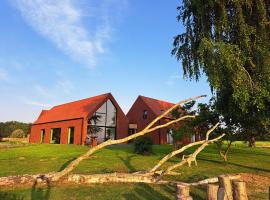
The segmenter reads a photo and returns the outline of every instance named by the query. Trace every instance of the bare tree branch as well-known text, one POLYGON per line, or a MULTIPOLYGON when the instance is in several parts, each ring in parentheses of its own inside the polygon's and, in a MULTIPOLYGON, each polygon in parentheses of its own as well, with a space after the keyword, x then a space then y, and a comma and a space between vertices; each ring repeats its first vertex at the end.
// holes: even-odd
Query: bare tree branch
POLYGON ((200 99, 198 98, 206 97, 206 95, 202 95, 195 97, 191 98, 181 101, 170 108, 165 112, 152 121, 145 129, 149 129, 150 128, 157 122, 168 114, 172 111, 178 107, 182 104, 195 100, 200 99))
POLYGON ((218 125, 217 123, 213 128, 208 131, 206 135, 206 140, 204 140, 201 146, 188 157, 184 159, 180 162, 174 165, 167 168, 163 173, 164 174, 166 174, 171 171, 178 167, 182 166, 187 163, 190 165, 191 162, 195 160, 197 155, 208 145, 220 139, 226 135, 224 134, 223 134, 211 140, 208 140, 209 135, 211 134, 218 125))
POLYGON ((208 141, 209 136, 216 128, 219 124, 218 122, 217 124, 210 129, 206 134, 206 140, 196 142, 192 143, 189 144, 181 148, 170 153, 161 159, 161 160, 149 171, 153 173, 154 172, 158 170, 156 169, 158 169, 166 162, 171 158, 177 155, 178 154, 182 153, 182 152, 191 147, 205 143, 205 141, 208 141))
POLYGON ((168 114, 174 109, 178 107, 182 104, 190 101, 205 97, 205 95, 201 95, 196 97, 187 99, 188 100, 181 101, 170 108, 163 113, 150 123, 146 128, 139 132, 129 136, 128 137, 116 140, 108 140, 90 149, 84 154, 80 156, 70 163, 66 168, 59 172, 57 172, 51 175, 50 178, 53 181, 57 181, 62 177, 66 175, 70 172, 77 166, 78 166, 81 161, 87 158, 94 153, 99 150, 107 146, 113 145, 114 144, 118 144, 128 142, 128 141, 133 139, 144 135, 155 130, 166 127, 172 124, 188 118, 193 118, 196 116, 190 115, 184 116, 177 119, 171 121, 165 124, 156 126, 157 127, 151 128, 157 121, 158 121, 168 114))

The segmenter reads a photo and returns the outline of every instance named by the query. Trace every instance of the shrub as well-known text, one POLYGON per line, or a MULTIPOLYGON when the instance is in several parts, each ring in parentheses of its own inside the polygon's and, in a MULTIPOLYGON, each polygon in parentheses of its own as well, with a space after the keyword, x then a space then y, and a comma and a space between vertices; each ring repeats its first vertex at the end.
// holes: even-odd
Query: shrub
POLYGON ((13 131, 10 136, 12 138, 23 138, 25 135, 24 131, 21 129, 17 129, 13 131))
POLYGON ((152 153, 152 147, 153 143, 152 138, 148 136, 143 136, 145 137, 140 137, 134 140, 134 152, 138 154, 141 154, 146 155, 152 153))

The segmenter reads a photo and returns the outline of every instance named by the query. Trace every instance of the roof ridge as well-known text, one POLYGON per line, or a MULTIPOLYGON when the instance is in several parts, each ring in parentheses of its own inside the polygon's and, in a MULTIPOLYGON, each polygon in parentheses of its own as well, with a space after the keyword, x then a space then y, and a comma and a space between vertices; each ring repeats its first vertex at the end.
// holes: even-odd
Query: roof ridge
POLYGON ((173 104, 174 104, 176 103, 169 102, 164 100, 152 98, 153 97, 148 97, 140 95, 138 96, 144 98, 145 98, 157 101, 162 102, 173 104))
POLYGON ((103 94, 98 95, 94 96, 93 96, 86 98, 81 99, 69 102, 57 105, 52 107, 50 110, 54 108, 60 107, 65 105, 78 102, 91 99, 93 98, 100 97, 112 94, 110 93, 105 93, 103 94))

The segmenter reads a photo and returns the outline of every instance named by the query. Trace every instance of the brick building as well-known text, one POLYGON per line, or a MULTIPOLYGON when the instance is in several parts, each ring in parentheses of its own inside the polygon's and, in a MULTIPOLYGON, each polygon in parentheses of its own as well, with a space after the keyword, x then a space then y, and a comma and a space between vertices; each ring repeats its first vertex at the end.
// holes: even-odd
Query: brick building
POLYGON ((33 143, 42 143, 65 144, 84 144, 89 143, 89 135, 95 134, 99 144, 109 138, 113 139, 117 139, 125 137, 128 135, 128 120, 116 101, 110 93, 105 94, 89 98, 60 105, 54 107, 49 110, 43 110, 37 120, 33 124, 31 129, 30 142, 33 143))
MULTIPOLYGON (((129 134, 134 134, 132 133, 140 131, 143 129, 152 121, 163 112, 165 111, 174 105, 173 103, 168 102, 142 96, 139 96, 134 103, 127 114, 127 116, 129 120, 129 134)), ((172 143, 172 139, 170 130, 170 126, 165 128, 159 129, 155 131, 150 134, 152 138, 154 144, 165 144, 172 143)), ((159 121, 156 125, 163 124, 167 122, 173 118, 170 117, 165 117, 159 121)))
MULTIPOLYGON (((37 120, 33 124, 31 129, 30 140, 31 143, 71 144, 81 144, 79 145, 90 144, 91 138, 95 137, 98 144, 108 139, 118 139, 123 138, 142 130, 159 115, 174 105, 173 103, 142 96, 139 96, 134 103, 127 114, 126 116, 114 98, 110 93, 100 95, 76 101, 56 106, 48 110, 43 110, 37 120)), ((173 143, 171 127, 165 127, 148 134, 152 136, 153 144, 168 144, 173 143)), ((189 143, 199 140, 199 136, 197 136, 183 138, 183 143, 189 143)), ((172 116, 167 116, 159 120, 156 125, 163 124, 173 119, 172 116)))

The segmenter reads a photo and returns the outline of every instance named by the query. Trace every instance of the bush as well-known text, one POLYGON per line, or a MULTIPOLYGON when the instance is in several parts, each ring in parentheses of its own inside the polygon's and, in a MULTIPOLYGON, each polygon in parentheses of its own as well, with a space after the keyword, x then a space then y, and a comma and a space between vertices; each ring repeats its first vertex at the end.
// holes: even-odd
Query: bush
POLYGON ((25 134, 23 130, 21 129, 17 129, 13 131, 10 136, 12 138, 24 138, 25 134))
POLYGON ((143 136, 145 137, 140 137, 134 140, 134 152, 138 154, 140 154, 147 155, 152 153, 152 147, 153 143, 152 138, 148 136, 143 136))

